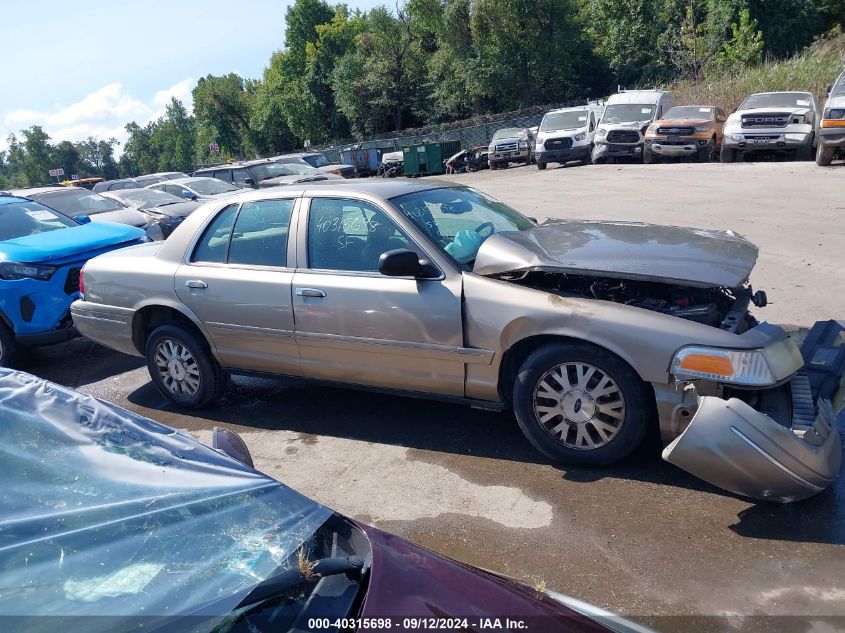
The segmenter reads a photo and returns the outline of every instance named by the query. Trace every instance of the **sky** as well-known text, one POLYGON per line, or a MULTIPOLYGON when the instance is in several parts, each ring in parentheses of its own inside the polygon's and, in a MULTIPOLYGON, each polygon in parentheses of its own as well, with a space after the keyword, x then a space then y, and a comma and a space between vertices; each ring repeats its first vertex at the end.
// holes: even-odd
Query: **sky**
MULTIPOLYGON (((0 93, 0 150, 6 149, 8 133, 41 124, 53 142, 85 140, 88 136, 126 140, 124 125, 132 120, 142 125, 161 116, 171 97, 176 96, 190 109, 192 105, 191 91, 200 77, 235 72, 246 78, 260 78, 272 52, 284 46, 284 13, 293 0, 92 0, 76 3, 35 0, 0 0, 0 12, 4 26, 0 38, 0 66, 3 75, 0 93)), ((351 8, 368 9, 384 2, 376 0, 355 0, 345 2, 351 8)))

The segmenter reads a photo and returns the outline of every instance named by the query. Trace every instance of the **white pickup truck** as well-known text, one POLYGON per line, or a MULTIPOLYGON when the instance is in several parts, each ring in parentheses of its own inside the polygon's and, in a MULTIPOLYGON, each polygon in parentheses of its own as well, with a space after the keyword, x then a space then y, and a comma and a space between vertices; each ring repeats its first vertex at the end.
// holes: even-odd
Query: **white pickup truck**
POLYGON ((834 158, 845 158, 845 69, 829 91, 827 101, 825 105, 819 131, 818 145, 816 156, 816 163, 820 166, 829 166, 834 158))
POLYGON ((769 92, 750 95, 729 117, 724 128, 720 162, 729 163, 767 153, 789 154, 798 160, 812 160, 815 155, 820 109, 816 96, 808 92, 769 92))

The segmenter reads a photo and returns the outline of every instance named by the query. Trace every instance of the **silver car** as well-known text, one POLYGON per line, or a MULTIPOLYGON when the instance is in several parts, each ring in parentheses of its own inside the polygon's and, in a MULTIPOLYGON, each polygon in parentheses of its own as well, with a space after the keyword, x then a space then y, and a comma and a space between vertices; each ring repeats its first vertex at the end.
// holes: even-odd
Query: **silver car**
POLYGON ((766 305, 765 293, 752 291, 747 282, 758 253, 755 246, 735 233, 621 222, 557 221, 539 224, 478 190, 440 182, 399 180, 335 181, 247 192, 204 205, 185 220, 164 244, 143 245, 94 258, 82 270, 83 298, 72 305, 73 320, 82 334, 116 350, 146 357, 153 383, 171 401, 186 408, 207 405, 223 394, 229 372, 289 375, 468 404, 493 410, 512 409, 526 438, 547 457, 571 464, 606 465, 628 456, 654 427, 667 445, 663 458, 713 483, 740 494, 781 501, 800 499, 829 486, 838 472, 842 451, 832 412, 845 364, 841 326, 831 321, 814 326, 802 344, 779 327, 759 322, 748 307, 766 305))

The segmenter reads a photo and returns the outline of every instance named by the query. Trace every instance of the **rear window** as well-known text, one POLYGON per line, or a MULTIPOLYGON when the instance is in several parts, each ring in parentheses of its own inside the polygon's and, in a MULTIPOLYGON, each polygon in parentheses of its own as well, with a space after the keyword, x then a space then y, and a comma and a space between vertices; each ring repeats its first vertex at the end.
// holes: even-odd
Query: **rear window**
POLYGON ((0 241, 10 240, 78 225, 70 218, 56 212, 36 202, 30 201, 15 201, 0 205, 0 241))
POLYGON ((74 217, 78 215, 91 215, 126 208, 123 204, 113 199, 108 198, 82 188, 48 192, 31 196, 40 202, 69 216, 74 217))

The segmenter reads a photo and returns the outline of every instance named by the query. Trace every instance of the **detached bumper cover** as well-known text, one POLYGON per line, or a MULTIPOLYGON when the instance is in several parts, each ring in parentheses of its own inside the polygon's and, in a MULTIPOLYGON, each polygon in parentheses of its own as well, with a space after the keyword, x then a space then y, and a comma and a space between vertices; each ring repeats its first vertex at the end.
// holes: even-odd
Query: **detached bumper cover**
POLYGON ((830 486, 837 476, 842 462, 842 445, 837 422, 837 414, 845 405, 845 323, 833 321, 817 322, 809 331, 799 332, 797 338, 804 338, 801 352, 805 365, 789 382, 791 414, 784 416, 790 423, 781 424, 738 398, 725 399, 713 396, 699 396, 697 410, 687 428, 663 450, 663 459, 712 484, 734 493, 758 499, 787 503, 807 498, 830 486))

